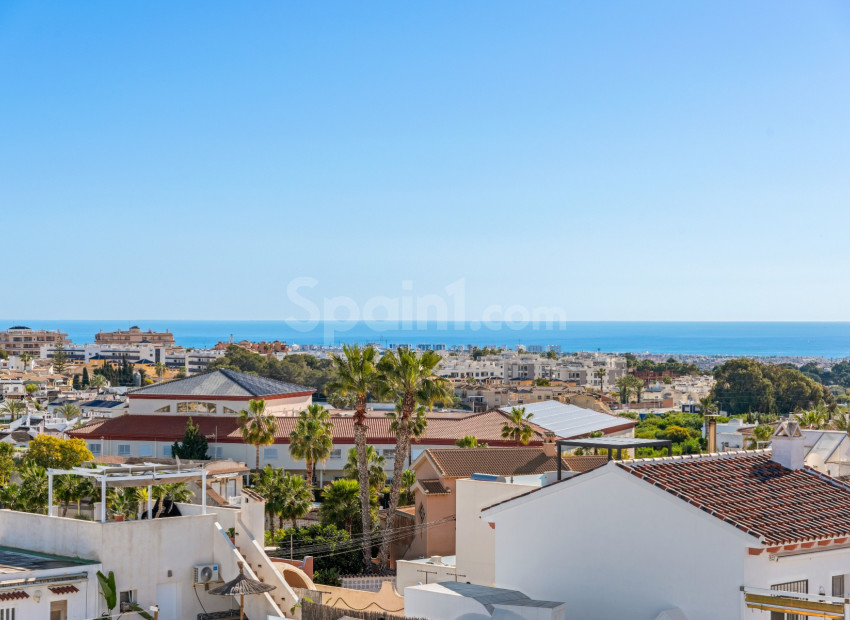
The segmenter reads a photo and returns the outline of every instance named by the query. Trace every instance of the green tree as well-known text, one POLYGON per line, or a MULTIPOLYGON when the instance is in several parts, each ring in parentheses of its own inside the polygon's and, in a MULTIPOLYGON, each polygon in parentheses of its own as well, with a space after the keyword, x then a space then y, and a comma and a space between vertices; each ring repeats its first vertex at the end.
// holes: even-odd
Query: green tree
POLYGON ((30 368, 30 365, 34 358, 32 354, 24 353, 19 356, 19 358, 24 367, 25 371, 30 368))
POLYGON ((616 382, 619 392, 620 402, 627 405, 630 402, 632 393, 637 393, 638 389, 642 388, 643 383, 637 376, 630 374, 626 374, 618 379, 616 382))
POLYGON ((58 374, 64 373, 67 367, 68 358, 62 341, 60 338, 56 343, 54 350, 52 363, 54 372, 58 374))
POLYGON ((61 516, 65 517, 67 513, 70 502, 76 502, 78 515, 80 511, 81 500, 89 494, 90 490, 90 486, 86 484, 86 480, 84 477, 71 474, 58 475, 54 480, 54 492, 55 496, 62 504, 62 511, 61 516))
POLYGON ((183 459, 200 460, 209 460, 208 447, 208 442, 205 436, 200 433, 199 425, 193 423, 192 417, 189 417, 186 423, 183 440, 172 444, 172 452, 173 456, 183 459))
MULTIPOLYGON (((432 406, 437 402, 449 402, 453 397, 453 392, 447 379, 437 376, 436 372, 441 360, 440 356, 432 351, 426 351, 419 355, 408 349, 387 352, 378 363, 379 378, 377 389, 378 393, 401 403, 396 426, 396 446, 394 460, 393 475, 390 488, 388 515, 394 515, 397 507, 401 490, 402 474, 410 446, 411 432, 411 420, 418 406, 432 406)), ((394 519, 388 517, 384 525, 380 550, 380 570, 385 570, 387 566, 390 537, 394 519)))
POLYGON ((156 362, 154 370, 155 374, 158 378, 162 378, 166 373, 167 369, 165 365, 161 362, 156 362))
POLYGON ((166 501, 181 503, 189 502, 193 499, 194 494, 184 482, 156 485, 152 487, 152 497, 157 503, 157 509, 154 518, 159 518, 164 510, 166 501))
POLYGON ((74 419, 80 415, 80 410, 74 404, 70 403, 66 403, 63 405, 55 409, 54 412, 57 415, 68 420, 74 419))
POLYGON ((4 417, 7 416, 13 421, 19 417, 23 416, 26 412, 26 407, 25 403, 19 400, 14 400, 8 399, 3 401, 2 405, 0 405, 0 412, 4 417))
MULTIPOLYGON (((369 395, 376 387, 378 376, 375 361, 377 352, 371 347, 360 348, 356 346, 343 345, 343 356, 335 355, 331 358, 335 375, 328 388, 339 396, 353 399, 354 415, 354 429, 356 477, 360 494, 362 526, 363 531, 371 531, 370 510, 371 500, 369 490, 372 478, 372 461, 368 452, 369 447, 376 456, 375 449, 367 445, 366 407, 369 395)), ((371 546, 365 538, 362 545, 363 567, 366 571, 371 570, 371 546)), ((350 478, 352 472, 348 470, 347 474, 350 478)))
POLYGON ((415 472, 407 468, 403 473, 402 478, 402 493, 400 501, 401 505, 411 505, 414 501, 414 496, 411 487, 415 484, 416 480, 415 472))
POLYGON ((740 415, 759 411, 768 414, 786 414, 796 411, 811 409, 822 401, 828 407, 834 405, 835 400, 830 390, 796 369, 781 365, 763 364, 751 359, 732 359, 714 369, 715 384, 711 393, 711 398, 732 415, 740 415))
POLYGON ((255 471, 260 472, 260 446, 273 444, 277 423, 273 415, 265 413, 265 401, 261 399, 253 399, 248 402, 249 409, 240 411, 238 422, 244 442, 255 447, 256 453, 256 460, 255 471))
POLYGON ((98 391, 108 386, 109 382, 104 375, 96 373, 91 378, 89 382, 89 387, 95 388, 98 391))
POLYGON ((533 416, 532 412, 527 414, 524 407, 513 407, 509 415, 507 413, 507 419, 502 428, 501 433, 502 437, 518 444, 527 445, 533 435, 534 431, 529 423, 533 416))
POLYGON ((288 473, 282 477, 279 487, 279 513, 282 518, 290 520, 294 529, 298 519, 303 518, 311 511, 313 503, 313 494, 312 490, 303 477, 294 474, 288 473))
POLYGON ((486 448, 488 444, 479 442, 475 436, 469 435, 459 439, 456 442, 456 446, 462 448, 486 448))
POLYGON ((772 426, 764 424, 766 425, 759 425, 754 428, 752 436, 747 439, 747 449, 757 449, 760 445, 764 445, 769 442, 774 430, 772 426))
POLYGON ((70 469, 80 466, 83 462, 93 460, 93 455, 89 450, 84 440, 77 438, 66 439, 49 435, 38 435, 29 442, 24 461, 28 464, 44 468, 70 469))
POLYGON ((308 483, 314 485, 314 468, 315 464, 326 461, 329 457, 333 448, 332 425, 327 410, 317 403, 313 403, 304 411, 300 412, 294 428, 290 435, 290 453, 293 459, 305 461, 308 483))
POLYGON ((11 475, 15 470, 15 459, 14 461, 15 447, 8 443, 4 443, 0 442, 0 487, 6 486, 9 482, 11 475))
POLYGON ((607 369, 603 367, 597 369, 594 374, 600 381, 600 392, 604 392, 604 379, 607 374, 607 369))
MULTIPOLYGON (((367 488, 376 493, 382 488, 386 482, 387 477, 385 469, 385 457, 377 453, 377 449, 370 445, 366 449, 368 466, 367 469, 367 488)), ((359 481, 359 460, 357 454, 356 447, 349 450, 346 464, 343 470, 345 474, 346 478, 359 481)), ((371 530, 371 523, 366 525, 366 531, 371 530)), ((371 499, 367 504, 367 506, 371 505, 371 499)), ((370 564, 371 562, 371 550, 370 552, 370 564)))
POLYGON ((84 367, 82 372, 81 387, 84 387, 82 388, 88 387, 90 383, 90 379, 87 367, 84 367))
POLYGON ((359 485, 357 481, 346 479, 339 479, 326 486, 323 491, 322 500, 319 510, 319 516, 322 523, 328 525, 333 525, 346 531, 351 535, 353 526, 360 516, 359 485))

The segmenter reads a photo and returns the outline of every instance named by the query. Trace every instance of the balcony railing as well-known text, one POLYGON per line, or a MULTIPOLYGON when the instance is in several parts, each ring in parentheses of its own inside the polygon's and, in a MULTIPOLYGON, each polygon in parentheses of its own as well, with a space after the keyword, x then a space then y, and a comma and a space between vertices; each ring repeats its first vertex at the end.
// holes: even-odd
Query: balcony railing
POLYGON ((841 620, 850 620, 850 599, 816 594, 810 594, 745 587, 741 587, 747 609, 773 612, 771 613, 796 614, 804 617, 831 618, 841 620))

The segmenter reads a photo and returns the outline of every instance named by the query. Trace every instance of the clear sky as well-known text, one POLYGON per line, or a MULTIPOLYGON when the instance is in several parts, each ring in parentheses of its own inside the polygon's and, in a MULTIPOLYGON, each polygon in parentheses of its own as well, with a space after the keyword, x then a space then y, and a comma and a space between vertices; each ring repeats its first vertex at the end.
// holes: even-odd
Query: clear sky
POLYGON ((850 296, 850 3, 841 1, 591 2, 153 2, 3 1, 0 5, 0 224, 3 262, 0 318, 85 318, 280 319, 299 314, 286 289, 295 278, 313 278, 317 286, 300 291, 321 309, 323 297, 348 296, 361 305, 375 296, 446 295, 445 288, 462 279, 465 318, 478 319, 488 306, 561 307, 574 320, 849 320, 850 296))

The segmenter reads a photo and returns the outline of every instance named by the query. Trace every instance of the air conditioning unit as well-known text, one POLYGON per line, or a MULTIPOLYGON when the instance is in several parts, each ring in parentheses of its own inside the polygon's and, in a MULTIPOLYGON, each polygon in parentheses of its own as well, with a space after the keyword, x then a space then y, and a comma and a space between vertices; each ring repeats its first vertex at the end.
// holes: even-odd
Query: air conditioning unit
POLYGON ((216 564, 203 564, 201 565, 196 565, 193 570, 194 583, 201 584, 215 582, 219 581, 219 566, 216 564))

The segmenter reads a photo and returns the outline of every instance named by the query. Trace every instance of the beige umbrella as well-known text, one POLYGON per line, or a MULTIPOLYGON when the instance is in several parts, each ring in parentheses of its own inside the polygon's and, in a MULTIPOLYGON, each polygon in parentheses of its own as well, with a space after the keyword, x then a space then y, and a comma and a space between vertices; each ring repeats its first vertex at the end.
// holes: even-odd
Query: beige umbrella
POLYGON ((244 566, 243 562, 238 562, 239 572, 238 576, 232 580, 210 590, 209 594, 224 596, 240 596, 240 619, 244 620, 244 596, 265 593, 275 589, 277 587, 247 577, 244 573, 244 566))

